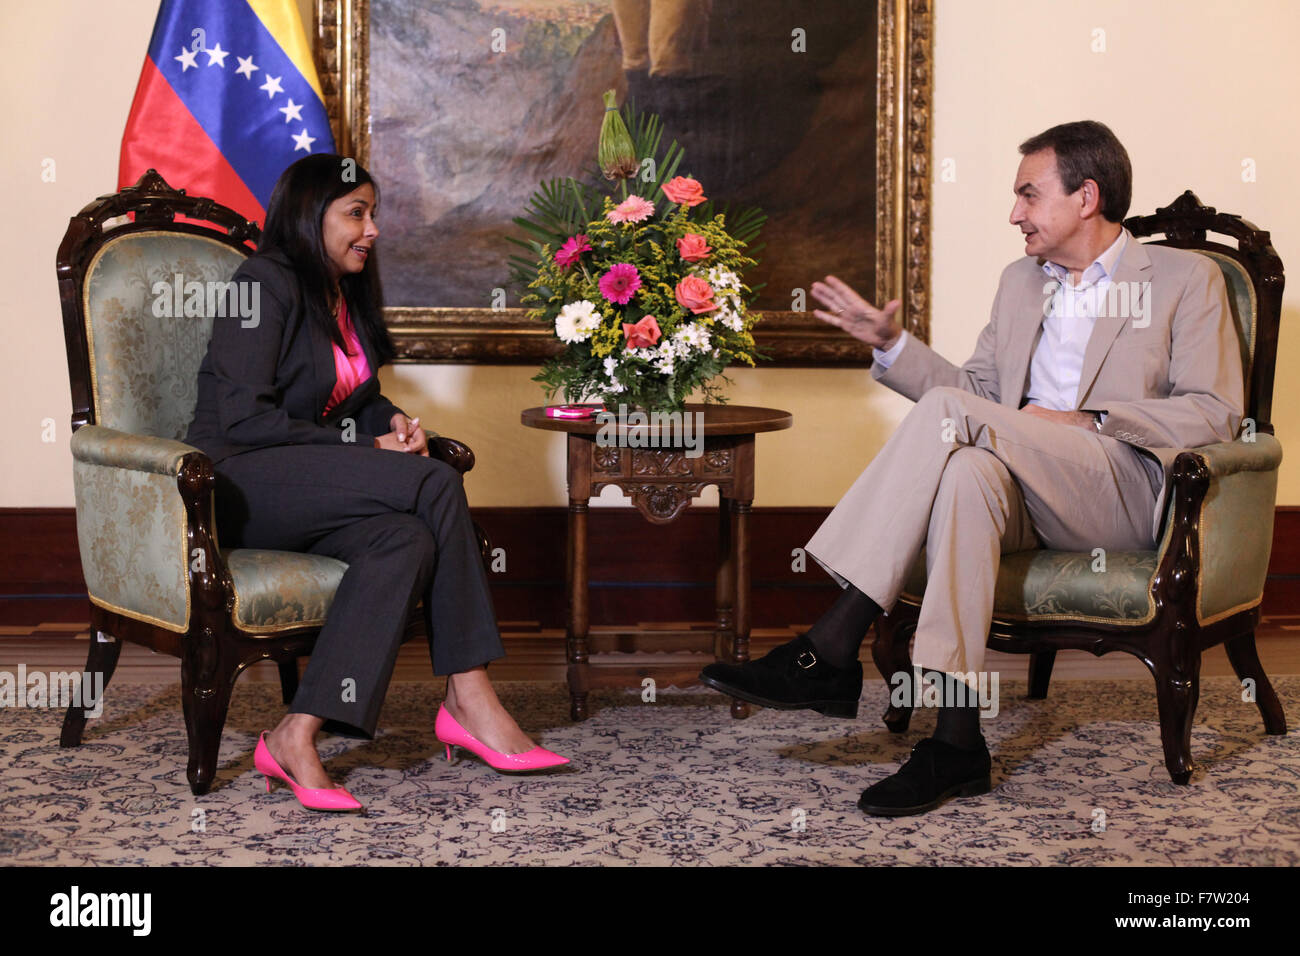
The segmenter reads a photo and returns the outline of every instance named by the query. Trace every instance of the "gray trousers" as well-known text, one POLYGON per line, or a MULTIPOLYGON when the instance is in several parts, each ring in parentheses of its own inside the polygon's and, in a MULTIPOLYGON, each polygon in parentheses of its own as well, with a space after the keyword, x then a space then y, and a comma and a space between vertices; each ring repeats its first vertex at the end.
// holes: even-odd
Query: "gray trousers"
POLYGON ((435 675, 447 675, 467 670, 504 656, 488 585, 460 474, 443 462, 408 453, 349 446, 284 445, 242 453, 215 464, 217 523, 220 547, 297 551, 329 556, 348 563, 289 712, 311 714, 373 736, 410 610, 421 600, 435 675))

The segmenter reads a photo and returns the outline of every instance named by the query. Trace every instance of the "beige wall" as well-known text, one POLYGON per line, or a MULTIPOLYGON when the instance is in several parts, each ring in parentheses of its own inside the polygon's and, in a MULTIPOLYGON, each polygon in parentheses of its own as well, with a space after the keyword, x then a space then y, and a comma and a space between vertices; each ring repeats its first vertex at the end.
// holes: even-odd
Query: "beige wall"
MULTIPOLYGON (((1300 6, 1286 0, 1254 0, 1239 10, 1215 0, 938 0, 935 21, 934 165, 951 158, 957 178, 934 184, 933 251, 934 346, 956 362, 966 358, 986 317, 998 273, 1022 248, 1007 220, 1019 140, 1057 122, 1089 116, 1109 123, 1131 152, 1135 169, 1134 211, 1151 210, 1191 185, 1204 201, 1270 228, 1283 261, 1300 264, 1300 199, 1293 185, 1300 152, 1300 130, 1285 118, 1300 94, 1293 46, 1300 33, 1300 6), (1244 158, 1254 159, 1258 181, 1242 182, 1244 158), (1105 52, 1091 52, 1096 28, 1104 31, 1105 52)), ((0 385, 7 428, 1 454, 0 507, 72 505, 73 499, 67 442, 70 401, 53 265, 68 216, 115 184, 120 138, 157 8, 156 0, 53 0, 37 5, 0 3, 3 163, 9 213, 0 243, 7 296, 4 359, 0 385), (42 159, 56 160, 56 182, 41 182, 42 159), (56 421, 56 442, 41 442, 41 421, 56 421)), ((735 372, 732 402, 782 407, 795 413, 795 429, 759 438, 757 505, 829 505, 839 498, 905 411, 908 403, 871 382, 866 371, 745 370, 735 372)), ((386 394, 437 429, 473 444, 480 461, 467 486, 474 505, 548 505, 564 501, 562 440, 518 426, 518 411, 544 398, 526 368, 405 365, 383 371, 386 394)), ((1294 280, 1285 299, 1274 420, 1284 445, 1300 430, 1300 335, 1300 283, 1294 280)), ((1300 504, 1300 453, 1283 464, 1280 504, 1300 504)))

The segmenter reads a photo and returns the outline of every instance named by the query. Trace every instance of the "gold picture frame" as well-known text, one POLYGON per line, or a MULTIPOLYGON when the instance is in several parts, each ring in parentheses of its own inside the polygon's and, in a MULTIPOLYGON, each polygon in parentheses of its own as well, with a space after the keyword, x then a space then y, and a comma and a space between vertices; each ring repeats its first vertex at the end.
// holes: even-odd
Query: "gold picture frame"
MULTIPOLYGON (((878 0, 876 110, 876 210, 874 303, 900 298, 903 327, 924 341, 929 341, 930 198, 931 194, 932 0, 878 0)), ((434 306, 390 307, 384 311, 401 361, 536 365, 562 348, 552 331, 527 320, 524 309, 453 308, 434 306)), ((369 0, 315 0, 315 49, 317 66, 338 151, 368 166, 370 157, 369 0)), ((763 364, 789 367, 835 365, 860 366, 870 364, 870 348, 806 312, 765 311, 755 330, 757 345, 773 359, 763 364)))

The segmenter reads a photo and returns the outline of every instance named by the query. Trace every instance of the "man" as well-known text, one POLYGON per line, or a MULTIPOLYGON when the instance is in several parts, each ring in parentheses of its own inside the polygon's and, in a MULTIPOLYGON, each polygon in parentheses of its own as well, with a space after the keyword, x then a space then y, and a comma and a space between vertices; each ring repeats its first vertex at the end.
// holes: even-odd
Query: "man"
POLYGON ((945 690, 934 737, 919 742, 900 771, 865 790, 858 806, 871 815, 924 813, 952 796, 987 792, 991 763, 975 707, 952 674, 970 675, 982 666, 1000 554, 1038 547, 1069 551, 1154 549, 1167 477, 1178 450, 1234 439, 1242 414, 1244 380, 1223 278, 1211 260, 1194 252, 1140 244, 1121 225, 1132 195, 1128 154, 1107 126, 1087 121, 1056 126, 1022 144, 1010 222, 1024 234, 1026 257, 1007 266, 973 356, 958 369, 895 323, 897 300, 878 310, 833 276, 813 286, 818 316, 874 347, 873 378, 918 402, 805 548, 841 584, 844 593, 809 633, 746 665, 710 664, 701 680, 728 694, 770 707, 855 717, 861 686, 860 645, 877 614, 890 611, 924 546, 928 579, 918 621, 913 659, 945 690))

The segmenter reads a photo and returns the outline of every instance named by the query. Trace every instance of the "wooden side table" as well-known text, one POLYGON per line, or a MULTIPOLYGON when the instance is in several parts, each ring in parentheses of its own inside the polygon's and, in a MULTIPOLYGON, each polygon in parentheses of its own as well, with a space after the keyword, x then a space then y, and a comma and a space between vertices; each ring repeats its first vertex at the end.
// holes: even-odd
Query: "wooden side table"
MULTIPOLYGON (((605 427, 598 421, 547 418, 544 407, 529 408, 520 414, 523 426, 567 433, 568 523, 567 563, 568 605, 566 651, 572 720, 584 720, 588 715, 587 699, 591 687, 633 687, 655 667, 591 661, 591 654, 615 650, 613 643, 589 634, 587 524, 590 498, 611 484, 619 487, 648 521, 655 524, 670 524, 708 484, 718 486, 720 557, 716 580, 714 632, 669 631, 633 632, 633 645, 620 644, 618 650, 703 651, 702 635, 716 660, 747 661, 750 629, 749 519, 754 489, 755 434, 791 428, 792 415, 782 410, 747 406, 685 405, 685 414, 702 413, 702 437, 696 445, 697 430, 689 432, 694 449, 688 449, 677 428, 651 425, 605 427), (702 451, 693 458, 686 452, 702 451)), ((730 714, 738 718, 748 716, 748 705, 733 698, 730 714)))

